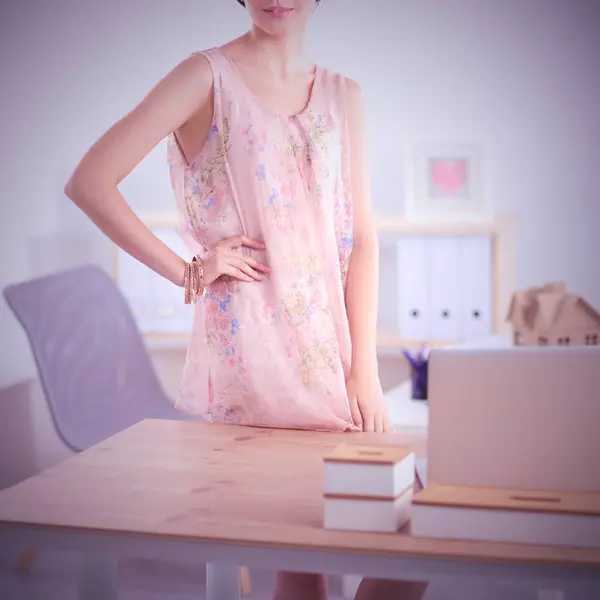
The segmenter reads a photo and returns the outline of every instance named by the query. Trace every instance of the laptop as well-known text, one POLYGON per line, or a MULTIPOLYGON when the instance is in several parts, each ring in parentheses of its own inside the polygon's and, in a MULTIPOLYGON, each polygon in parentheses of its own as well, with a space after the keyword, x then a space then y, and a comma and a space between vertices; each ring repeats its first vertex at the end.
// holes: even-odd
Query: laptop
POLYGON ((430 352, 428 377, 429 417, 427 483, 503 487, 520 489, 586 492, 600 492, 600 346, 574 347, 520 347, 477 349, 437 349, 430 352))

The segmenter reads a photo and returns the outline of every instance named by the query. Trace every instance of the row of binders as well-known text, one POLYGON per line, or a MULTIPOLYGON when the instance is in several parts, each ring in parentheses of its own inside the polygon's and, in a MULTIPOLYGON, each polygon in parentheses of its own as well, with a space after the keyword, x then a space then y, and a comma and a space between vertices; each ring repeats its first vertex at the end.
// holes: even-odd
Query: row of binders
POLYGON ((415 455, 409 448, 398 446, 363 446, 342 444, 324 458, 324 527, 330 529, 394 533, 408 526, 412 536, 427 538, 477 540, 582 547, 600 548, 600 494, 588 493, 556 493, 476 487, 442 485, 431 483, 421 490, 415 492, 415 455))

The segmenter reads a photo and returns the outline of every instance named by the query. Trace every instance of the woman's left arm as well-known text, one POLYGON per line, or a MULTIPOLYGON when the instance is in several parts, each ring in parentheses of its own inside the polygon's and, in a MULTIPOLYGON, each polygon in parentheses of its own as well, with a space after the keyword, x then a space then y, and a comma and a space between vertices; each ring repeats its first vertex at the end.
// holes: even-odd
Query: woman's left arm
POLYGON ((354 81, 347 79, 347 99, 350 148, 350 182, 354 216, 353 221, 353 247, 349 263, 346 284, 346 305, 352 344, 352 358, 350 374, 347 383, 347 390, 354 421, 366 431, 392 432, 379 379, 376 350, 379 270, 379 251, 371 204, 371 186, 366 151, 365 120, 361 88, 354 81))

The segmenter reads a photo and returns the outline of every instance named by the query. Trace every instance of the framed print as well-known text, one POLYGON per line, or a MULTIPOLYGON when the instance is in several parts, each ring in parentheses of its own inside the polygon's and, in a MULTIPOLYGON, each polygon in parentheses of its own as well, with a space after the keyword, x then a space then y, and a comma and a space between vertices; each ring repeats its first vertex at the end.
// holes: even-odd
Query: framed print
POLYGON ((483 153, 480 145, 476 143, 448 143, 434 144, 417 144, 413 151, 413 185, 407 196, 407 217, 413 219, 457 221, 488 220, 491 216, 489 203, 484 183, 483 162, 483 153))

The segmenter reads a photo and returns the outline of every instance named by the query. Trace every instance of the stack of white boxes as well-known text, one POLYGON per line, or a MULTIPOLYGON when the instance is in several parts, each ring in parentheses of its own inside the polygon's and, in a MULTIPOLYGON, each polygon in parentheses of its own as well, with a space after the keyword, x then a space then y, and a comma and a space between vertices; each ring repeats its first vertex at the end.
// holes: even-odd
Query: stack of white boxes
POLYGON ((403 446, 366 446, 342 444, 324 458, 325 475, 324 490, 324 527, 329 529, 396 533, 409 521, 415 478, 415 459, 413 450, 403 446))

